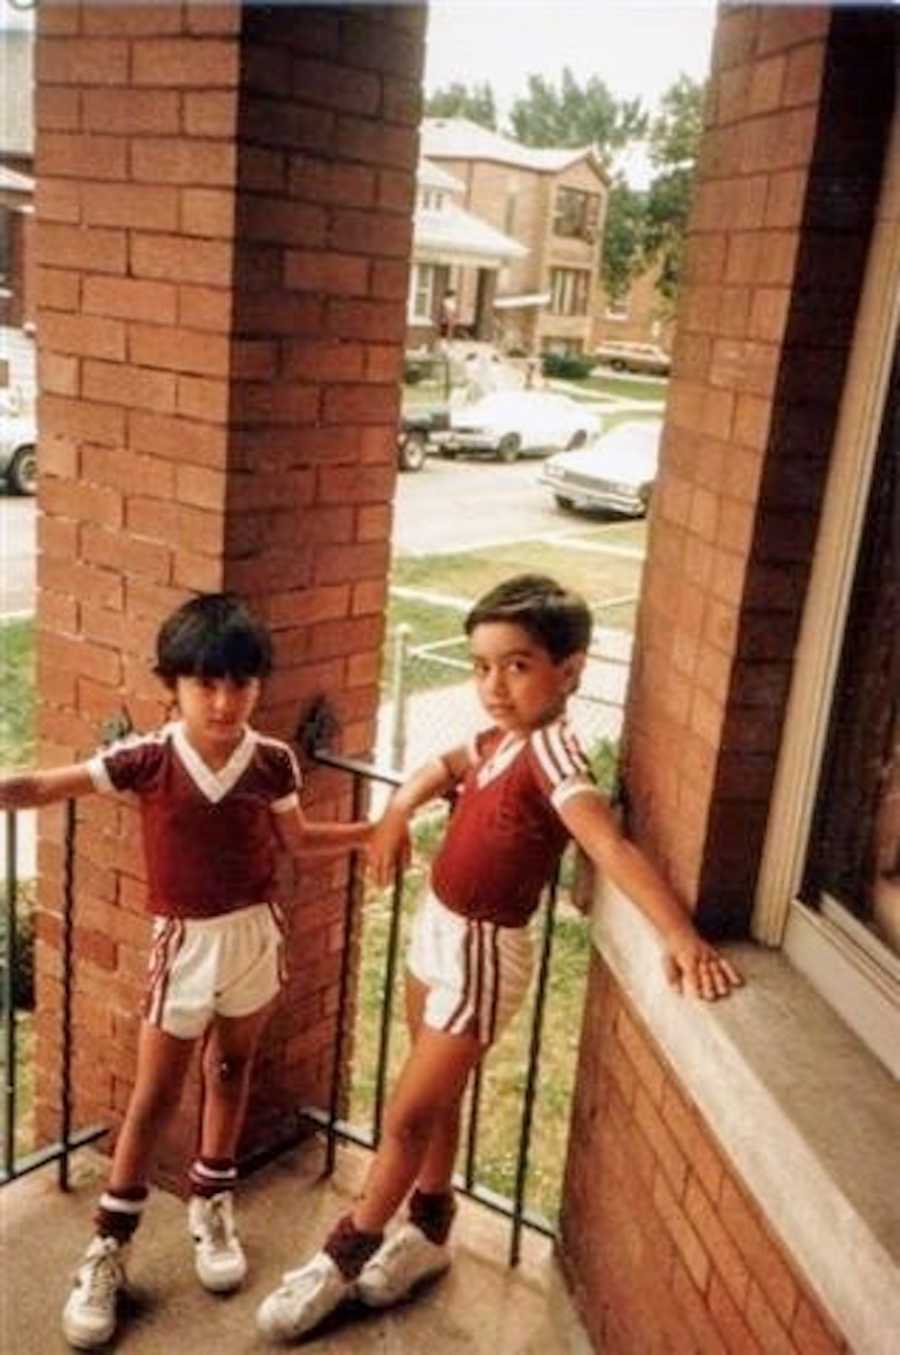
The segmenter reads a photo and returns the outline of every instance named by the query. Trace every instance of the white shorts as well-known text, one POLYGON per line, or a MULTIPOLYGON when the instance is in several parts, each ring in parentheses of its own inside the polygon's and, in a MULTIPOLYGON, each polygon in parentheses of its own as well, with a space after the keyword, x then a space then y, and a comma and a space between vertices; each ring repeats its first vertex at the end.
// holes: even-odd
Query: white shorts
POLYGON ((263 902, 207 919, 190 919, 160 916, 155 920, 144 1012, 144 1019, 177 1038, 192 1039, 202 1035, 216 1015, 235 1019, 249 1015, 265 1007, 278 993, 283 981, 283 924, 275 905, 263 902))
POLYGON ((527 993, 533 969, 534 951, 530 927, 511 928, 463 917, 451 911, 429 891, 415 916, 407 957, 408 972, 428 988, 423 1019, 428 1026, 446 1033, 472 1035, 484 1046, 494 1043, 519 1009, 527 993))

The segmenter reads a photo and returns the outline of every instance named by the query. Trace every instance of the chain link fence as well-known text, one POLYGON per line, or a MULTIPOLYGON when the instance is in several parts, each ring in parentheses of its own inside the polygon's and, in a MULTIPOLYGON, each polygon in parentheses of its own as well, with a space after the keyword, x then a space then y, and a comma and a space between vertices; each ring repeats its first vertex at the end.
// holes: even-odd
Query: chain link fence
MULTIPOLYGON (((379 712, 378 762, 400 772, 408 771, 442 751, 465 741, 486 723, 472 683, 466 635, 417 645, 410 627, 401 624, 394 633, 391 693, 379 712)), ((619 743, 632 649, 632 633, 603 624, 604 613, 636 598, 627 598, 596 610, 592 643, 578 692, 571 697, 568 706, 569 720, 591 759, 619 743)))

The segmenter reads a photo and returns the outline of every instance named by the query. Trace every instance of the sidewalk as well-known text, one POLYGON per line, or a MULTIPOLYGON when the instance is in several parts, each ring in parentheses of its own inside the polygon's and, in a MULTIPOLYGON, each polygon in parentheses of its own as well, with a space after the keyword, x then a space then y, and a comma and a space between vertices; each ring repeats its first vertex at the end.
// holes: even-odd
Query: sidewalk
MULTIPOLYGON (((257 1335, 253 1318, 259 1302, 277 1285, 282 1272, 308 1257, 358 1189, 368 1156, 359 1149, 341 1150, 334 1179, 321 1182, 322 1147, 314 1143, 261 1170, 240 1187, 239 1214, 250 1270, 245 1290, 222 1298, 206 1294, 195 1281, 182 1201, 162 1192, 154 1192, 128 1268, 133 1297, 127 1299, 119 1335, 112 1349, 134 1355, 257 1355, 278 1350, 257 1335)), ((352 1303, 295 1347, 328 1355, 566 1355, 591 1355, 591 1347, 574 1313, 546 1239, 525 1233, 522 1262, 515 1272, 504 1265, 509 1224, 468 1201, 462 1201, 456 1228, 457 1256, 452 1270, 407 1304, 376 1314, 352 1303)), ((105 1171, 105 1158, 83 1149, 73 1159, 74 1189, 67 1195, 57 1191, 55 1169, 48 1168, 7 1187, 0 1194, 0 1247, 3 1275, 0 1312, 0 1347, 5 1355, 60 1355, 69 1350, 58 1325, 72 1270, 90 1235, 90 1218, 105 1171)))

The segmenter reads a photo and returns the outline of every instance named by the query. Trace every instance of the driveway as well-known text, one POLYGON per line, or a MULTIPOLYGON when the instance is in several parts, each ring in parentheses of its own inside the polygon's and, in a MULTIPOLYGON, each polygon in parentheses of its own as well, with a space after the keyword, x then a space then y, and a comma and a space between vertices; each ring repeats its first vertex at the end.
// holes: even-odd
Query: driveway
POLYGON ((393 541, 396 554, 425 554, 516 541, 572 528, 573 519, 556 508, 552 495, 537 483, 542 458, 526 458, 507 466, 488 459, 448 461, 430 455, 422 472, 399 474, 395 503, 393 541))
POLYGON ((0 617, 33 610, 35 586, 35 503, 33 499, 15 497, 0 491, 0 617))

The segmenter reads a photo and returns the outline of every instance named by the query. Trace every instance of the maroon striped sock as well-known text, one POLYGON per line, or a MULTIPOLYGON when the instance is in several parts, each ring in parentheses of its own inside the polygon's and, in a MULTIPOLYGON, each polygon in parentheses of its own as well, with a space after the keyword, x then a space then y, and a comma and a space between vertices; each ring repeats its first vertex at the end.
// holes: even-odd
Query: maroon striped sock
POLYGON ((123 1244, 129 1241, 139 1224, 148 1192, 145 1185, 118 1189, 107 1189, 102 1195, 93 1219, 98 1235, 105 1237, 112 1237, 123 1244))
POLYGON ((219 1193, 233 1189, 237 1179, 237 1169, 233 1158, 214 1158, 201 1155, 192 1164, 189 1171, 189 1181, 192 1194, 210 1198, 219 1193))
POLYGON ((425 1193, 416 1188, 410 1198, 409 1205, 409 1219, 429 1240, 437 1245, 443 1245, 447 1240, 456 1210, 456 1202, 453 1192, 425 1193))
POLYGON ((325 1242, 323 1249, 334 1261, 345 1278, 349 1280, 356 1279, 369 1259, 379 1248, 383 1240, 383 1233, 369 1233, 360 1231, 355 1227, 351 1213, 341 1218, 333 1228, 325 1242))

